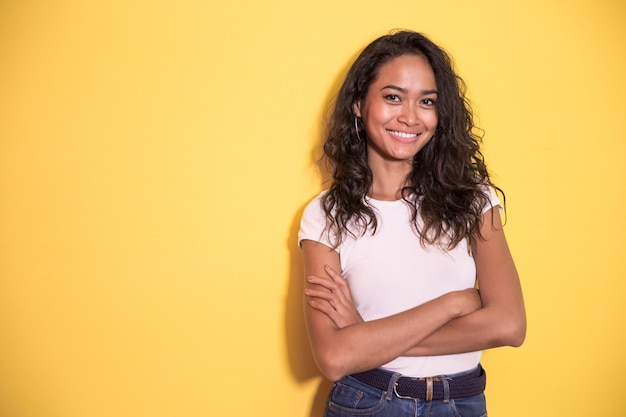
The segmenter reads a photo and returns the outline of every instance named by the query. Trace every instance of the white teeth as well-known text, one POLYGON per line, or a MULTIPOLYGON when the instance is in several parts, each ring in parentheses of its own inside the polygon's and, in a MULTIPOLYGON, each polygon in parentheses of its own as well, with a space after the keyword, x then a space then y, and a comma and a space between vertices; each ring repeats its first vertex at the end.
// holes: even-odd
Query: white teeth
POLYGON ((396 131, 392 131, 390 130, 389 132, 394 135, 403 138, 413 138, 418 136, 418 134, 416 133, 407 133, 396 131))

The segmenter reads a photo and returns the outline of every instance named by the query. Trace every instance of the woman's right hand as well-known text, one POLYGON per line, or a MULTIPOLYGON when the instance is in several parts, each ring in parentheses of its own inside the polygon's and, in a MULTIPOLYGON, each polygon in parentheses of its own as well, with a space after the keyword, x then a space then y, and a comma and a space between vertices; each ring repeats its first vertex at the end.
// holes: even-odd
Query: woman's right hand
POLYGON ((340 329, 353 324, 362 323, 363 319, 356 308, 352 299, 349 287, 346 280, 336 271, 328 265, 324 265, 324 269, 330 279, 324 277, 312 276, 307 277, 308 282, 323 288, 319 290, 309 288, 305 289, 305 294, 311 298, 309 305, 313 308, 322 312, 328 316, 333 322, 340 329), (327 302, 320 302, 323 300, 327 302))

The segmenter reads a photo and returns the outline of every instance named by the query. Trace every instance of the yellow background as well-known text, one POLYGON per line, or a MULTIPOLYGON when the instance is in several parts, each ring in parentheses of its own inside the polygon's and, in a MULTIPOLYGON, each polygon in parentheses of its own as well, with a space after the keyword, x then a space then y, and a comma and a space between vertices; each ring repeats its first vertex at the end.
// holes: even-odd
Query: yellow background
POLYGON ((301 317, 301 260, 295 237, 302 208, 323 186, 317 166, 322 115, 355 53, 376 37, 398 27, 423 31, 451 52, 466 83, 485 135, 485 153, 496 181, 507 192, 508 222, 506 229, 523 282, 529 318, 528 339, 521 349, 502 348, 485 353, 490 416, 626 416, 626 389, 626 237, 626 4, 621 0, 442 1, 289 1, 5 0, 0 2, 0 417, 311 416, 320 414, 328 387, 312 361, 301 317))

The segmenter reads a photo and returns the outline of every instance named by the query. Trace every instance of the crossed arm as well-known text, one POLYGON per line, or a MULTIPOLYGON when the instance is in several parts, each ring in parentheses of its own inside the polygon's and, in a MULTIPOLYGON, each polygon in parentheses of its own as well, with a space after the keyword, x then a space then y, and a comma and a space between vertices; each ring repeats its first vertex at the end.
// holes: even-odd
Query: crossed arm
POLYGON ((503 232, 500 217, 491 210, 483 215, 481 232, 484 239, 477 239, 473 249, 480 293, 473 289, 450 292, 414 308, 398 314, 377 320, 364 322, 353 304, 346 281, 339 275, 340 267, 339 256, 335 251, 320 243, 307 240, 302 242, 304 256, 306 281, 305 290, 305 317, 314 355, 321 370, 329 379, 336 380, 345 375, 378 367, 400 356, 420 356, 453 354, 507 345, 520 346, 525 336, 526 321, 522 294, 518 276, 503 232))

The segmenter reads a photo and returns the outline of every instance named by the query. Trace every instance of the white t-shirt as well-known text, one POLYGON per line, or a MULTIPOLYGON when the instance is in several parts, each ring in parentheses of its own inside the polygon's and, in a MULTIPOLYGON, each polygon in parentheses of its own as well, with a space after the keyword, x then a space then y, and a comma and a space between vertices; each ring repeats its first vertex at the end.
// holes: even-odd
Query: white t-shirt
MULTIPOLYGON (((378 228, 373 236, 369 230, 362 236, 347 236, 336 250, 340 255, 341 274, 348 282, 356 307, 365 321, 386 317, 410 309, 449 292, 474 287, 476 276, 475 264, 465 240, 447 252, 435 246, 422 246, 419 238, 411 225, 411 209, 404 200, 392 201, 381 201, 368 198, 367 203, 371 205, 377 214, 378 228)), ((413 357, 400 357, 382 366, 386 370, 414 377, 426 377, 461 372, 477 366, 480 360, 481 351, 439 356, 413 357)), ((332 247, 324 230, 326 219, 320 203, 322 192, 305 208, 298 237, 299 242, 306 239, 313 240, 332 247)), ((491 204, 484 208, 484 212, 501 204, 495 193, 491 190, 491 204)))

